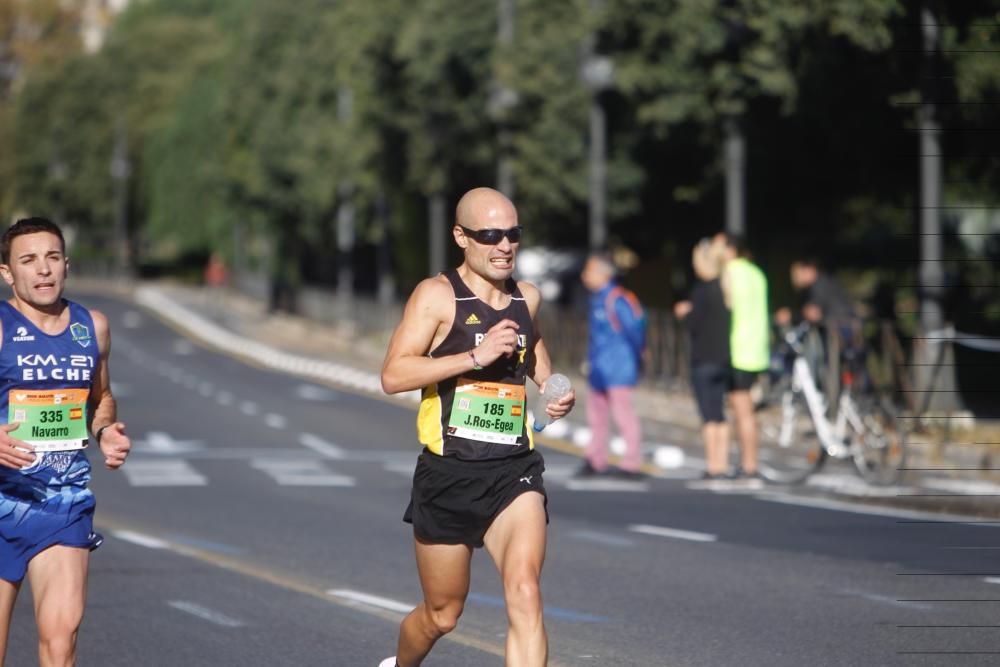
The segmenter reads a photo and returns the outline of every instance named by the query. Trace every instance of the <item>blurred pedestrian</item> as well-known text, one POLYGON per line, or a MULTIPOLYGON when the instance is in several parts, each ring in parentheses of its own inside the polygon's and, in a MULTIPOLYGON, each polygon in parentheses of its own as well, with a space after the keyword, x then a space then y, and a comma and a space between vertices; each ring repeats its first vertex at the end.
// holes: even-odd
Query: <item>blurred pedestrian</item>
POLYGON ((702 479, 713 480, 725 478, 728 472, 729 430, 724 411, 725 398, 730 379, 730 313, 725 301, 720 279, 724 261, 720 250, 708 238, 700 240, 693 251, 692 262, 697 281, 691 291, 689 300, 678 302, 674 308, 675 316, 686 321, 690 339, 691 384, 703 423, 702 434, 706 460, 706 468, 702 479))
POLYGON ((787 326, 804 320, 818 328, 820 344, 811 361, 819 383, 826 391, 829 399, 833 401, 840 389, 842 378, 841 373, 842 367, 850 373, 852 384, 856 375, 859 389, 866 390, 872 386, 865 367, 866 347, 862 332, 862 322, 854 302, 836 279, 821 267, 817 259, 807 256, 794 260, 790 268, 791 283, 798 293, 799 299, 797 309, 793 312, 786 308, 779 309, 775 315, 776 325, 787 326))
POLYGON ((776 314, 776 319, 780 325, 787 325, 794 321, 805 320, 817 325, 821 324, 833 330, 845 329, 845 333, 849 333, 857 317, 853 302, 841 285, 828 273, 821 269, 817 260, 810 257, 794 260, 790 268, 791 283, 799 294, 799 303, 795 313, 786 308, 779 309, 776 314))
POLYGON ((712 241, 719 250, 725 262, 721 280, 722 288, 731 315, 730 338, 730 368, 729 401, 733 412, 740 449, 740 465, 733 476, 738 479, 759 480, 758 461, 758 429, 750 390, 760 373, 768 369, 770 360, 770 332, 767 290, 768 284, 763 272, 750 259, 750 255, 743 238, 719 232, 712 241))
POLYGON ((218 251, 212 252, 204 269, 204 284, 214 290, 225 286, 228 281, 228 272, 224 260, 218 251))
POLYGON ((589 315, 588 382, 587 414, 591 438, 579 476, 588 476, 605 472, 608 466, 609 420, 612 416, 627 445, 619 467, 619 474, 626 478, 641 478, 641 425, 633 404, 635 387, 638 382, 645 348, 646 320, 643 309, 635 295, 618 284, 615 277, 615 268, 611 258, 602 252, 589 255, 580 278, 590 293, 589 315))

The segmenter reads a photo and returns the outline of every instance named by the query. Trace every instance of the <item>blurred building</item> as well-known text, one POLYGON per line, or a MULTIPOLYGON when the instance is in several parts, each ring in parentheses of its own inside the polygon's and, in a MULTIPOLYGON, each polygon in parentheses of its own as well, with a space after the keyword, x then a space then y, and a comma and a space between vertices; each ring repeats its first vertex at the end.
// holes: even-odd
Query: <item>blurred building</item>
POLYGON ((115 17, 127 7, 131 0, 66 0, 70 2, 82 2, 80 32, 83 45, 86 51, 92 53, 98 51, 103 44, 108 30, 113 22, 115 17))

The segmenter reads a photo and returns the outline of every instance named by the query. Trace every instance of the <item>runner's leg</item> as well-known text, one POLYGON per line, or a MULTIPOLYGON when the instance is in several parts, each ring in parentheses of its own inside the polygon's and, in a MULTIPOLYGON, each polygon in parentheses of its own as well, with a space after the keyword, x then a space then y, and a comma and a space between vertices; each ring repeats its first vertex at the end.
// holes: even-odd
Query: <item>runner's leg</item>
POLYGON ((609 405, 607 393, 591 388, 587 397, 587 415, 588 423, 591 433, 591 439, 586 452, 586 459, 595 470, 603 471, 607 466, 609 424, 609 405))
POLYGON ((1 667, 4 663, 9 632, 13 611, 14 604, 20 587, 20 582, 11 582, 0 578, 0 665, 1 667))
POLYGON ((536 492, 527 492, 520 495, 498 515, 485 536, 485 548, 493 559, 502 578, 509 624, 506 646, 506 667, 541 667, 547 664, 548 646, 544 624, 540 580, 546 545, 546 518, 543 495, 536 492))
POLYGON ((706 469, 711 474, 725 474, 728 467, 728 453, 729 437, 728 424, 724 422, 707 422, 703 427, 703 432, 706 443, 707 454, 706 469))
POLYGON ((69 667, 75 664, 75 655, 77 635, 84 613, 89 555, 88 549, 55 545, 41 552, 28 563, 28 578, 33 596, 39 639, 39 662, 41 667, 69 667))
POLYGON ((757 443, 757 427, 751 394, 748 390, 738 390, 730 392, 730 400, 735 418, 737 433, 741 454, 741 466, 744 472, 751 474, 756 473, 758 464, 757 443))
POLYGON ((638 472, 641 465, 641 424, 633 405, 633 388, 629 386, 617 386, 609 389, 608 393, 612 413, 619 430, 626 443, 626 451, 621 464, 620 469, 631 472, 638 472))
POLYGON ((469 591, 470 567, 472 549, 465 545, 428 544, 415 540, 417 567, 425 599, 401 622, 396 660, 400 667, 414 667, 419 666, 438 639, 454 629, 461 614, 469 591))

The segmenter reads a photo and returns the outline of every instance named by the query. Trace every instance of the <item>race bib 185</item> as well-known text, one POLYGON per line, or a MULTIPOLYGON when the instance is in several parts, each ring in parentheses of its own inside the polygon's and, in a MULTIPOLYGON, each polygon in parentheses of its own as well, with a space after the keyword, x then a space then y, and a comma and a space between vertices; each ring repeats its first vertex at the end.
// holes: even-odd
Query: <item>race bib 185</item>
POLYGON ((466 378, 461 378, 457 381, 447 433, 458 437, 500 444, 516 445, 523 432, 525 401, 525 389, 523 385, 517 385, 473 380, 466 378))

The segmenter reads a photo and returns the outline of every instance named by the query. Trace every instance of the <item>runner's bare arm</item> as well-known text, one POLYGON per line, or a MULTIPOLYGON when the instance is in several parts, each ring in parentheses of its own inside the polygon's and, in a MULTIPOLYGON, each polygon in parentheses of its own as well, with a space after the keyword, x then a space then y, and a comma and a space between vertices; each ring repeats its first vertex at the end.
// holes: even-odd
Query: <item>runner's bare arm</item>
MULTIPOLYGON (((541 307, 541 294, 533 284, 526 282, 519 282, 519 288, 526 301, 534 328, 534 348, 530 356, 531 364, 527 370, 529 376, 539 387, 540 391, 544 391, 544 383, 552 373, 551 361, 542 334, 538 318, 538 314, 541 307)), ((570 412, 575 403, 575 391, 571 389, 569 393, 558 401, 549 404, 546 411, 550 416, 556 419, 563 417, 570 412)))
POLYGON ((381 377, 383 390, 390 394, 421 388, 437 381, 469 371, 474 365, 471 356, 465 353, 438 358, 427 357, 439 332, 450 324, 454 316, 454 294, 447 282, 439 276, 427 279, 417 285, 406 304, 402 318, 390 340, 383 366, 381 377))
POLYGON ((382 385, 385 392, 391 394, 421 388, 430 384, 471 371, 477 362, 482 366, 489 365, 502 355, 511 356, 517 345, 516 322, 505 319, 490 328, 479 346, 470 350, 443 357, 433 358, 427 356, 431 349, 442 341, 454 319, 454 293, 446 278, 439 276, 423 280, 416 288, 407 303, 403 316, 390 341, 382 371, 382 385))
POLYGON ((131 447, 130 439, 125 432, 125 425, 117 420, 117 406, 111 391, 108 363, 111 345, 110 330, 107 319, 100 311, 91 310, 91 315, 93 319, 100 356, 90 393, 91 430, 95 435, 95 439, 105 457, 105 464, 110 469, 117 469, 123 464, 131 447))

